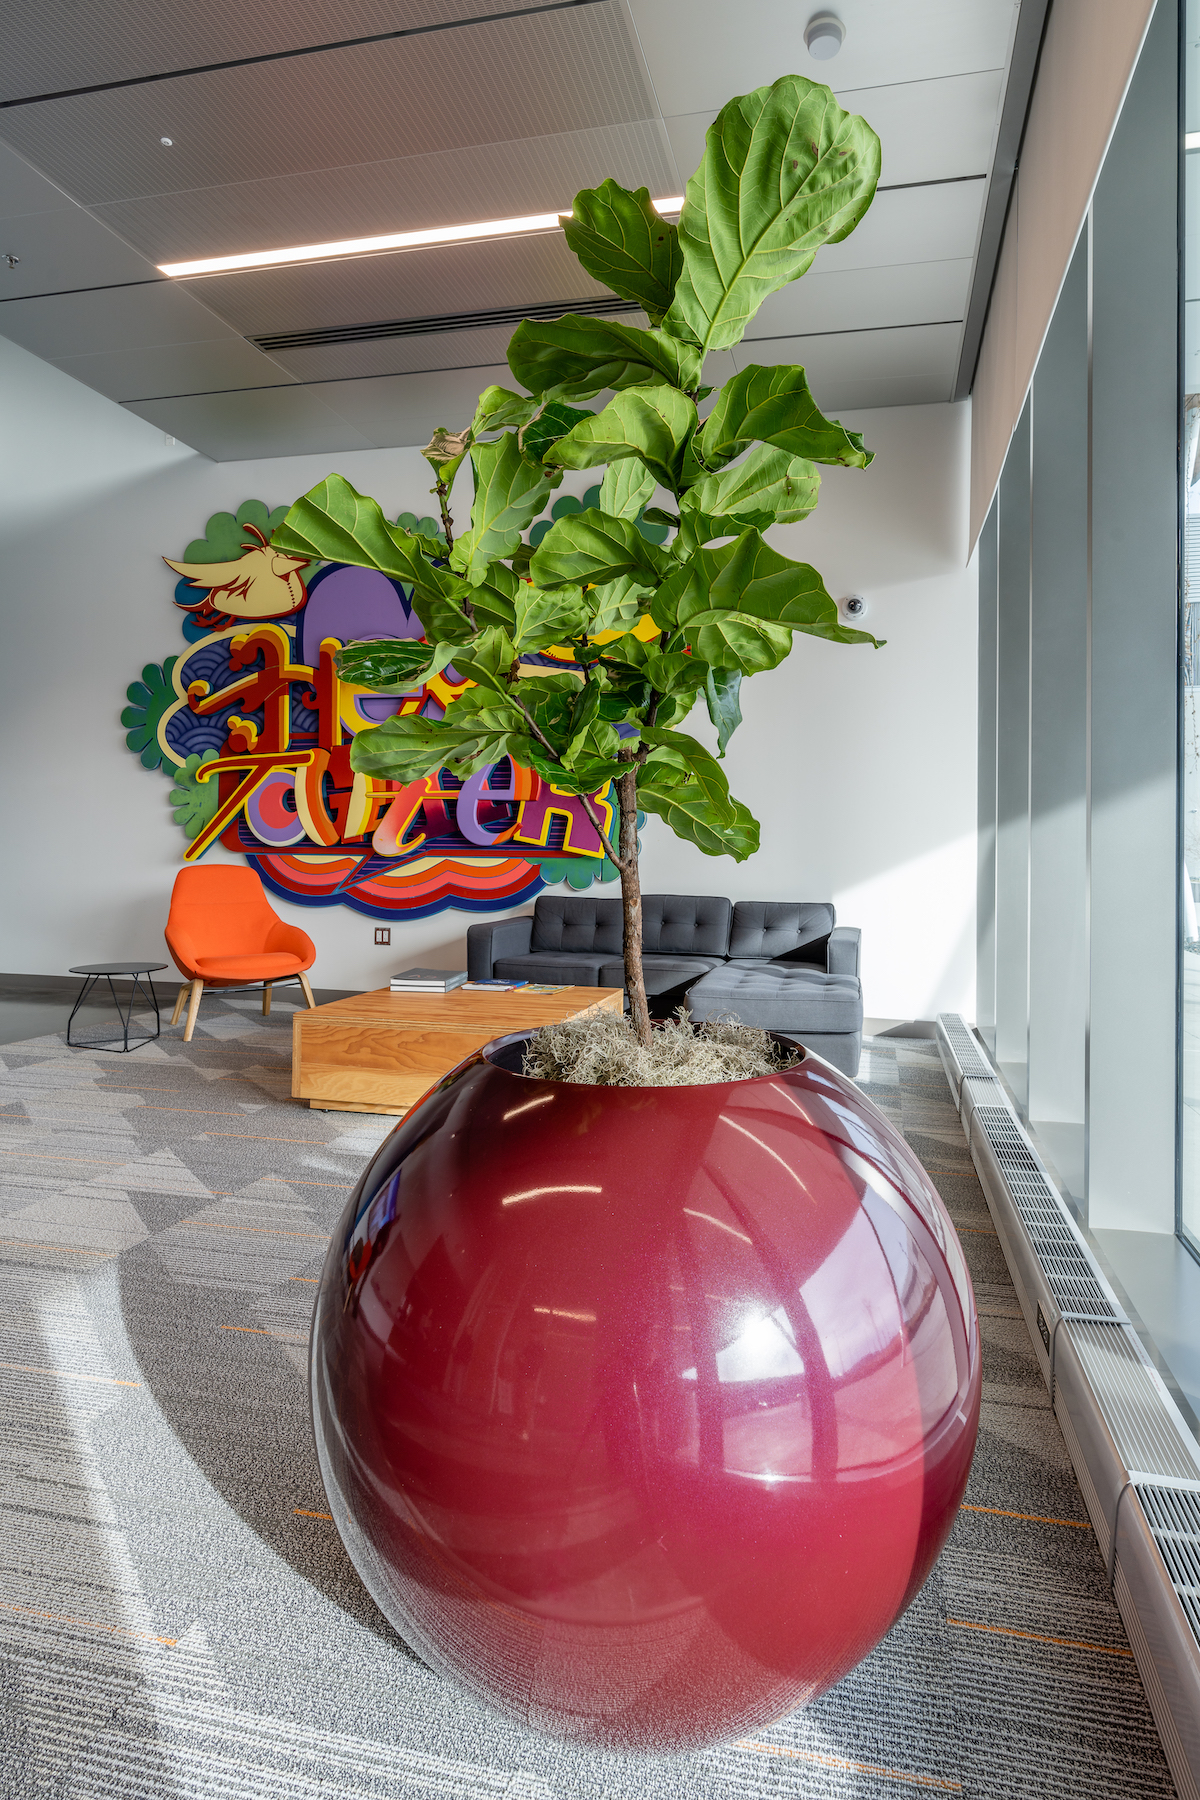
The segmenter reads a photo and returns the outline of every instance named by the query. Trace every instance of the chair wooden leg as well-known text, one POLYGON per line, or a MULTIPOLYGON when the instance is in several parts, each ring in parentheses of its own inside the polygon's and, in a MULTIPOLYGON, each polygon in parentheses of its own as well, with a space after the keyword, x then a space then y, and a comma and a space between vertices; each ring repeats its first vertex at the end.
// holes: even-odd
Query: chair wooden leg
POLYGON ((172 1026, 177 1025, 181 1016, 185 1002, 191 991, 191 981, 181 983, 179 988, 170 1022, 172 1026))
POLYGON ((308 977, 306 973, 301 972, 298 978, 304 994, 309 1009, 316 1009, 316 1003, 308 977))
POLYGON ((262 1013, 264 1017, 270 1016, 271 1005, 272 983, 268 981, 263 984, 263 992, 262 1013))
POLYGON ((192 1037, 204 984, 202 980, 197 978, 193 983, 191 997, 188 1008, 186 1025, 183 1042, 190 1042, 192 1037))

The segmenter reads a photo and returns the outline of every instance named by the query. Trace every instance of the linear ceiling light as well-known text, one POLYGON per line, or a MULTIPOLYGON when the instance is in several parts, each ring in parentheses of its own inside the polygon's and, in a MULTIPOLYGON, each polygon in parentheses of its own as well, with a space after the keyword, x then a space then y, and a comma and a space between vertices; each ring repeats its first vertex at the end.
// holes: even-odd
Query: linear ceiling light
POLYGON ((1184 135, 1185 150, 1190 151, 1200 149, 1200 132, 1189 132, 1184 135))
MULTIPOLYGON (((438 245, 520 235, 560 228, 560 214, 550 213, 319 244, 314 244, 157 265, 167 277, 180 278, 345 258, 438 245)), ((652 203, 661 215, 680 212, 683 196, 659 199, 652 203)))

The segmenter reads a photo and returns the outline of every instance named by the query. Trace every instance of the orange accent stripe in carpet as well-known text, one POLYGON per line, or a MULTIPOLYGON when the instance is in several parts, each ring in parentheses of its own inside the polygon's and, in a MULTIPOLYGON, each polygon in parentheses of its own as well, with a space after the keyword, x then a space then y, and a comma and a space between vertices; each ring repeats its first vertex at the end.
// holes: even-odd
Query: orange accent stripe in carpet
POLYGON ((232 1331, 271 1336, 288 1342, 305 1343, 309 1342, 307 1334, 292 1333, 266 1328, 252 1327, 245 1325, 235 1325, 223 1324, 218 1328, 224 1331, 232 1331))
POLYGON ((51 1622, 105 1632, 137 1640, 161 1644, 170 1647, 176 1647, 177 1639, 134 1630, 101 1622, 75 1618, 13 1603, 0 1601, 0 1608, 15 1613, 51 1622))
POLYGON ((738 1740, 734 1748, 796 1759, 816 1766, 878 1776, 928 1790, 962 1793, 962 1783, 951 1779, 913 1773, 838 1757, 829 1754, 749 1740, 738 1740))
POLYGON ((202 1226, 208 1228, 248 1233, 259 1235, 271 1235, 309 1239, 328 1243, 328 1234, 280 1230, 270 1228, 254 1227, 195 1219, 181 1220, 181 1225, 202 1226))
POLYGON ((1087 1641, 1069 1640, 1058 1637, 978 1622, 966 1621, 948 1617, 946 1623, 951 1626, 1066 1647, 1126 1659, 1132 1659, 1132 1651, 1125 1649, 1101 1645, 1087 1641))
POLYGON ((142 1384, 138 1382, 83 1373, 44 1368, 36 1366, 20 1365, 8 1362, 0 1362, 0 1368, 18 1372, 23 1372, 106 1385, 116 1385, 129 1388, 141 1389, 142 1384))
POLYGON ((296 1516, 300 1516, 324 1520, 332 1521, 332 1514, 308 1509, 293 1508, 293 1512, 296 1516))
POLYGON ((1012 1518, 1028 1522, 1044 1523, 1088 1530, 1093 1529, 1089 1521, 1076 1521, 1041 1515, 1031 1515, 1016 1511, 970 1504, 963 1502, 960 1509, 973 1512, 1012 1518))

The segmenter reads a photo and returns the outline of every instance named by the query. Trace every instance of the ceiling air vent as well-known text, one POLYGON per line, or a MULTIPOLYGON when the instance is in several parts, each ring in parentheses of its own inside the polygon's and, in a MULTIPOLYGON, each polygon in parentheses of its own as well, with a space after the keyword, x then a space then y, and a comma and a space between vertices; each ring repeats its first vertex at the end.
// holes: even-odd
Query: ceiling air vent
POLYGON ((573 301, 543 303, 458 314, 444 314, 419 318, 372 322, 261 335, 249 340, 265 353, 330 346, 354 344, 501 326, 515 327, 524 320, 549 321, 573 311, 595 316, 609 316, 642 312, 640 305, 611 294, 573 301))

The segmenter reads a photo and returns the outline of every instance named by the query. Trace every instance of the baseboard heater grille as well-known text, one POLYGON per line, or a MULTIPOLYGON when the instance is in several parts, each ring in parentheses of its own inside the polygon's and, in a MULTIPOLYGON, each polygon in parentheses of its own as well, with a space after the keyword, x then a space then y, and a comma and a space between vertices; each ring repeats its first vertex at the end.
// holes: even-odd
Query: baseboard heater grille
POLYGON ((987 1054, 960 1015, 943 1013, 937 1020, 938 1048, 1006 1260, 1077 1476, 1181 1800, 1200 1800, 1200 1448, 1015 1112, 987 1054))

